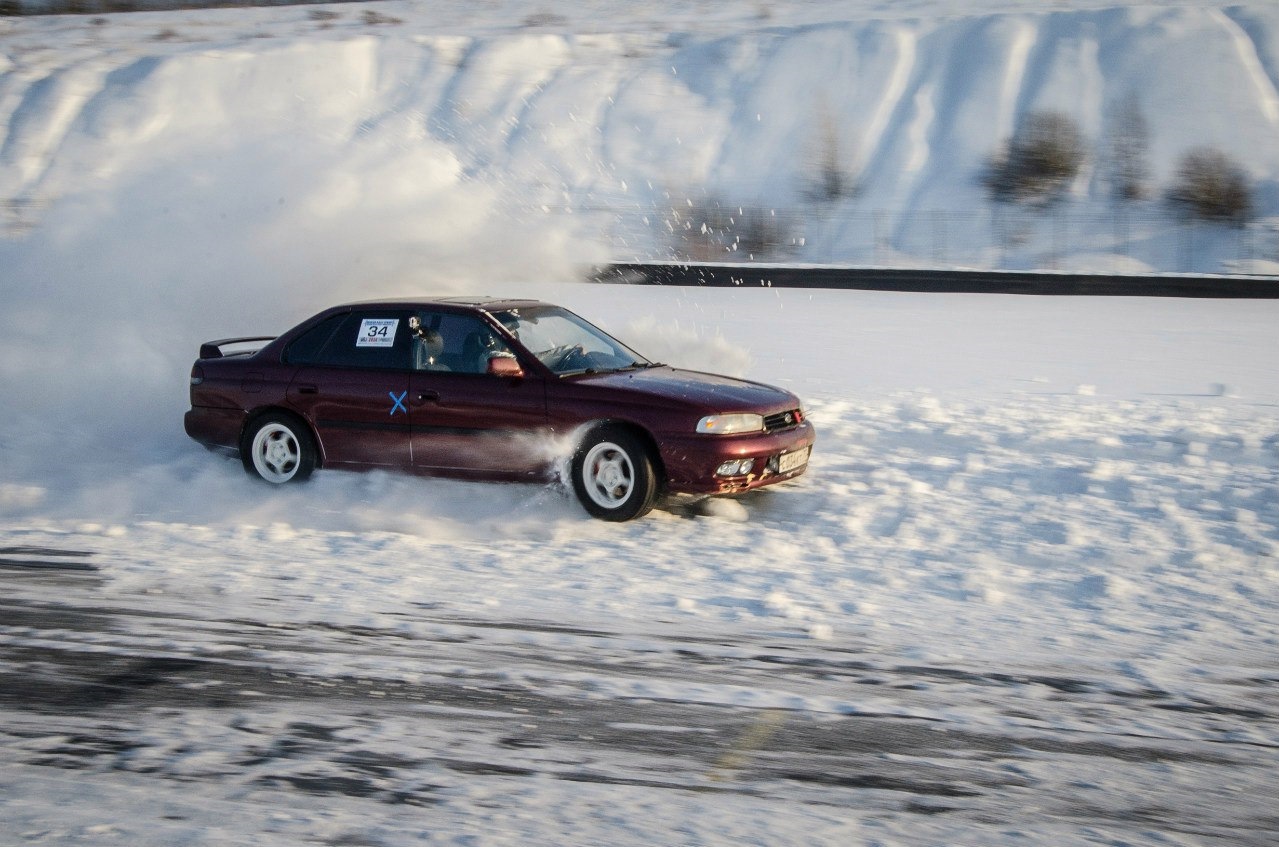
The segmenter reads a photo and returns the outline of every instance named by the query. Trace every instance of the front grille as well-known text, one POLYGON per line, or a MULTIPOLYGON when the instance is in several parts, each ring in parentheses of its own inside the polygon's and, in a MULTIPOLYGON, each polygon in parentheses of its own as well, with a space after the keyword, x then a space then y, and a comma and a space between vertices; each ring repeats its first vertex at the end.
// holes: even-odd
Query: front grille
POLYGON ((794 409, 766 416, 764 422, 765 431, 772 432, 790 429, 800 425, 803 419, 802 410, 794 409))

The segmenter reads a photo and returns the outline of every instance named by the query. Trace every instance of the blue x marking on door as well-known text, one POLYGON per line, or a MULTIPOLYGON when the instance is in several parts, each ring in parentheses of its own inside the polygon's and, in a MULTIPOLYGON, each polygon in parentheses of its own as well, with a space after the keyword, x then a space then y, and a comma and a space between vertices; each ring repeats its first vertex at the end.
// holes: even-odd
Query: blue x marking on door
POLYGON ((395 402, 390 411, 391 417, 398 411, 403 411, 407 416, 407 409, 404 404, 405 397, 407 396, 407 389, 397 396, 394 392, 388 392, 388 396, 395 402))

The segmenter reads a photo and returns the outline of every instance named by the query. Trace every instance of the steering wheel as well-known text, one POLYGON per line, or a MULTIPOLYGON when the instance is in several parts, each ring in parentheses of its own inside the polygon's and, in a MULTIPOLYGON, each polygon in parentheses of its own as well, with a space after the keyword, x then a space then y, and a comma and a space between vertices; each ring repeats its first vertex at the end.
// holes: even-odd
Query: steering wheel
POLYGON ((563 344, 548 349, 537 354, 537 358, 549 368, 555 370, 560 366, 564 365, 575 355, 585 357, 584 350, 580 344, 563 344))

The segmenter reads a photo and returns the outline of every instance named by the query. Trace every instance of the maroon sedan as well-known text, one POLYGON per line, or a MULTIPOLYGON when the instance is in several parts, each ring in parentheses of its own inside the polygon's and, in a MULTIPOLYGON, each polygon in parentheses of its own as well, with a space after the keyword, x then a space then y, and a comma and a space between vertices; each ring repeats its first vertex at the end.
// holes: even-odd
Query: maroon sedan
POLYGON ((185 416, 186 433, 206 446, 238 453, 249 473, 275 484, 304 480, 319 466, 354 469, 378 467, 480 479, 533 479, 553 476, 567 455, 574 490, 588 513, 607 520, 629 520, 649 512, 660 493, 725 494, 793 479, 805 471, 815 434, 794 394, 762 384, 670 367, 649 361, 570 311, 538 301, 447 298, 357 303, 327 309, 278 337, 224 339, 203 344, 191 372, 190 409, 185 416), (254 352, 234 350, 267 342, 254 352))

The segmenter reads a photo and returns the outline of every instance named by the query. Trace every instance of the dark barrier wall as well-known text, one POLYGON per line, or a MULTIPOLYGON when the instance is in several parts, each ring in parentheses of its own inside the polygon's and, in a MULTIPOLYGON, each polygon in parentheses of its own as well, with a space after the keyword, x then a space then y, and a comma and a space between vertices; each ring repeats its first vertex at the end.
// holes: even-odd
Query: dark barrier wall
POLYGON ((601 283, 733 287, 815 288, 917 292, 1046 295, 1130 296, 1279 299, 1279 278, 1262 277, 1179 275, 1118 275, 1029 272, 886 269, 746 265, 662 264, 610 264, 593 269, 589 279, 601 283))

